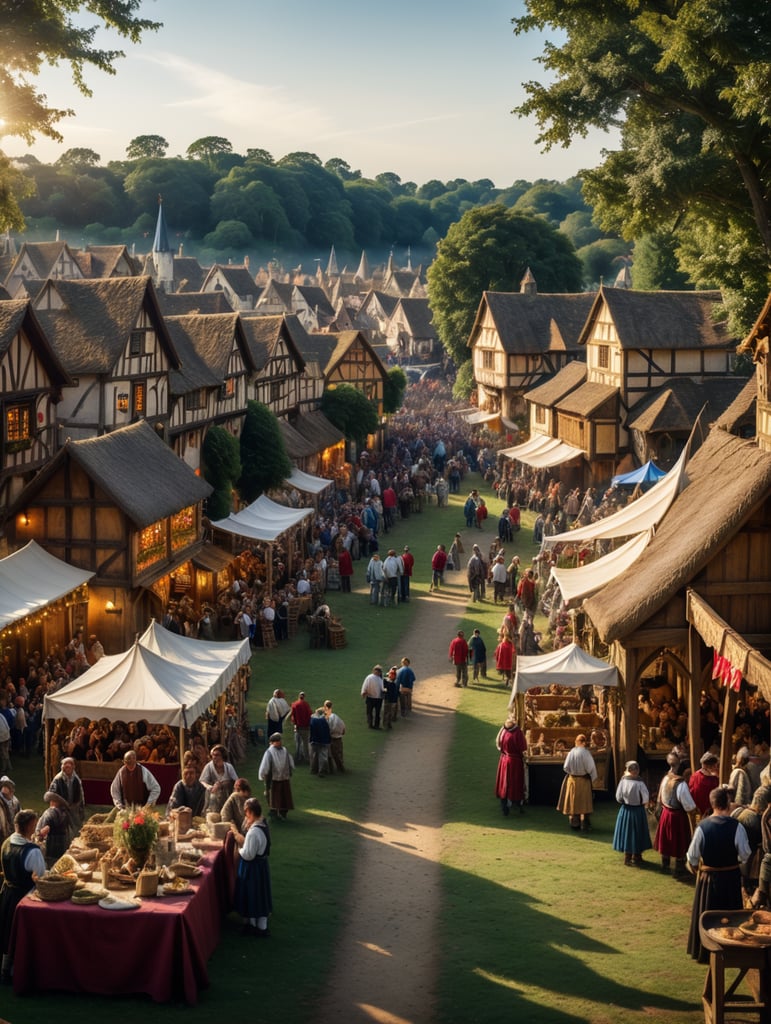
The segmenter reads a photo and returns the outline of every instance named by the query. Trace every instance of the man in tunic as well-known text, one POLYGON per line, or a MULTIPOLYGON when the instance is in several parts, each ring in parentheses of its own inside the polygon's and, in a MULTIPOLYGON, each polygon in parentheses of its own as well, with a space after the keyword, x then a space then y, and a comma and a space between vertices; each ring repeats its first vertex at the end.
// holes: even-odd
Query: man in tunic
POLYGON ((695 831, 686 855, 689 870, 697 876, 687 951, 692 958, 706 964, 709 958, 700 941, 699 922, 702 913, 709 910, 742 910, 743 904, 740 867, 752 854, 745 828, 730 813, 728 790, 719 786, 710 792, 710 802, 712 813, 701 821, 695 831))
POLYGON ((291 786, 291 778, 294 768, 294 762, 287 749, 282 746, 282 733, 273 733, 269 739, 269 746, 264 755, 259 770, 259 777, 265 784, 270 810, 270 816, 286 821, 288 811, 294 809, 291 786))
POLYGON ((719 759, 713 752, 707 750, 700 759, 700 768, 692 774, 688 780, 688 787, 700 816, 705 817, 710 814, 710 792, 719 785, 718 771, 719 759))
POLYGON ((333 704, 331 700, 325 700, 323 706, 330 730, 330 766, 341 773, 345 772, 344 760, 343 739, 346 728, 343 719, 333 711, 333 704))
POLYGON ((562 767, 565 773, 557 806, 557 810, 569 817, 570 828, 574 830, 591 831, 590 817, 593 809, 592 784, 597 778, 597 769, 593 758, 587 747, 586 735, 580 733, 576 738, 574 747, 569 752, 562 767))
POLYGON ((138 764, 136 754, 132 749, 124 754, 123 765, 116 774, 110 788, 110 792, 114 805, 119 809, 123 809, 128 805, 143 806, 156 804, 161 792, 160 785, 151 772, 142 765, 138 764))

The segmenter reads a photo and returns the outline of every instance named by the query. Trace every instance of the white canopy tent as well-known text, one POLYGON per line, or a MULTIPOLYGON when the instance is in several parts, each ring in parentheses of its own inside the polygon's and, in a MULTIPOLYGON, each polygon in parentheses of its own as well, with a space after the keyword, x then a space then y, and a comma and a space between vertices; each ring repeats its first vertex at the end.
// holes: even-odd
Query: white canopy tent
POLYGON ((545 654, 532 656, 520 656, 517 660, 516 672, 512 692, 512 700, 520 693, 524 693, 535 687, 548 688, 552 683, 570 687, 579 687, 584 685, 607 686, 618 686, 617 668, 591 656, 575 643, 545 654))
POLYGON ((287 479, 287 482, 298 490, 309 494, 316 495, 321 493, 329 487, 334 485, 334 481, 329 479, 317 477, 306 473, 298 468, 294 467, 291 474, 287 479))
POLYGON ((540 434, 536 434, 523 444, 510 448, 501 450, 501 454, 513 460, 522 462, 534 468, 546 468, 560 464, 585 454, 582 449, 573 446, 556 438, 540 434))
POLYGON ((149 650, 172 662, 214 672, 219 668, 224 678, 224 685, 219 692, 225 689, 239 668, 247 664, 252 656, 248 639, 230 643, 210 642, 183 636, 172 632, 153 620, 147 630, 139 637, 139 644, 149 650))
POLYGON ((639 557, 653 536, 653 530, 648 530, 627 542, 617 549, 583 566, 575 568, 552 568, 551 575, 557 582, 563 601, 569 602, 588 596, 615 578, 631 566, 639 557))
POLYGON ((543 538, 543 547, 548 548, 560 543, 572 543, 578 541, 627 537, 640 534, 655 527, 662 519, 677 495, 685 485, 685 466, 687 459, 687 445, 678 461, 664 478, 642 496, 616 513, 573 530, 543 538))
POLYGON ((288 530, 298 525, 306 518, 315 514, 312 508, 293 509, 274 502, 265 495, 261 495, 255 502, 237 513, 232 513, 225 519, 213 522, 212 526, 216 529, 243 537, 268 543, 273 542, 288 530))
POLYGON ((21 549, 0 560, 0 629, 39 611, 47 605, 63 597, 89 581, 95 573, 76 568, 49 554, 33 540, 21 549))

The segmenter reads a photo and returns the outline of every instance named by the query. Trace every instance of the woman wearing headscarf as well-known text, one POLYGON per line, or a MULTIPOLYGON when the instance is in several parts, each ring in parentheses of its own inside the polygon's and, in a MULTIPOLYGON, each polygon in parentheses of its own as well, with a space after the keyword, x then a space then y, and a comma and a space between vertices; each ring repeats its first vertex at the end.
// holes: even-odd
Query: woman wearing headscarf
POLYGON ((495 793, 501 804, 502 813, 508 817, 511 808, 515 803, 519 804, 520 813, 523 813, 525 795, 524 753, 528 747, 523 733, 513 716, 509 715, 506 719, 496 738, 496 746, 500 753, 496 777, 495 793))
POLYGON ((641 866, 643 852, 651 847, 646 808, 650 801, 649 789, 640 777, 640 767, 638 761, 628 761, 625 767, 625 771, 616 789, 616 799, 620 806, 617 816, 612 845, 614 850, 624 853, 624 864, 628 866, 632 865, 641 866))

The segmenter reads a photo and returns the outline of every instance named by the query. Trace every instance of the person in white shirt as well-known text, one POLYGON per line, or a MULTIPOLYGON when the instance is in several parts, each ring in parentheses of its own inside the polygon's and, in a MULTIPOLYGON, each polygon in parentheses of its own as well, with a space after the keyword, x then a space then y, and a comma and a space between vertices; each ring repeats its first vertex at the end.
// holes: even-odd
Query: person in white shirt
POLYGON ((381 665, 375 665, 371 673, 365 677, 361 690, 361 696, 366 702, 367 723, 369 728, 380 729, 380 718, 384 695, 383 672, 381 665))
POLYGON ((592 784, 597 778, 597 769, 593 758, 587 747, 587 740, 585 734, 579 734, 576 738, 574 747, 568 753, 563 766, 565 774, 558 801, 557 810, 569 817, 571 829, 589 831, 591 827, 590 818, 593 808, 592 784))
POLYGON ((329 725, 331 742, 330 751, 330 767, 334 766, 337 771, 344 773, 343 737, 346 730, 345 724, 341 717, 333 711, 333 704, 331 700, 325 700, 323 706, 329 725))
POLYGON ((151 806, 156 804, 160 796, 161 790, 159 783, 148 769, 138 763, 136 753, 132 749, 124 754, 123 765, 116 774, 110 788, 111 797, 115 806, 120 810, 130 805, 141 806, 151 806))
POLYGON ((305 596, 310 594, 312 589, 310 582, 307 577, 304 571, 302 576, 297 580, 296 591, 299 596, 305 596))
POLYGON ((386 590, 384 600, 384 606, 391 604, 395 606, 397 602, 397 589, 402 567, 394 549, 390 549, 383 563, 383 572, 386 584, 386 590))

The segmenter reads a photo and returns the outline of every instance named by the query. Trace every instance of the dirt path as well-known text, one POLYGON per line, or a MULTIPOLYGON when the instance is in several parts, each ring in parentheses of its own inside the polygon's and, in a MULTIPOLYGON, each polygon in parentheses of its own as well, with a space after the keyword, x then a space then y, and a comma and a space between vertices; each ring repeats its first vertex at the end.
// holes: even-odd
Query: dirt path
POLYGON ((447 573, 448 588, 442 594, 413 600, 411 621, 389 663, 398 663, 401 656, 409 656, 417 677, 412 718, 399 720, 379 753, 377 773, 365 821, 360 823, 360 844, 346 916, 330 977, 325 980, 325 994, 313 1015, 318 1024, 373 1024, 429 1024, 433 1020, 438 981, 440 885, 439 858, 445 794, 446 765, 458 696, 447 655, 448 645, 465 610, 468 593, 463 572, 447 573))

